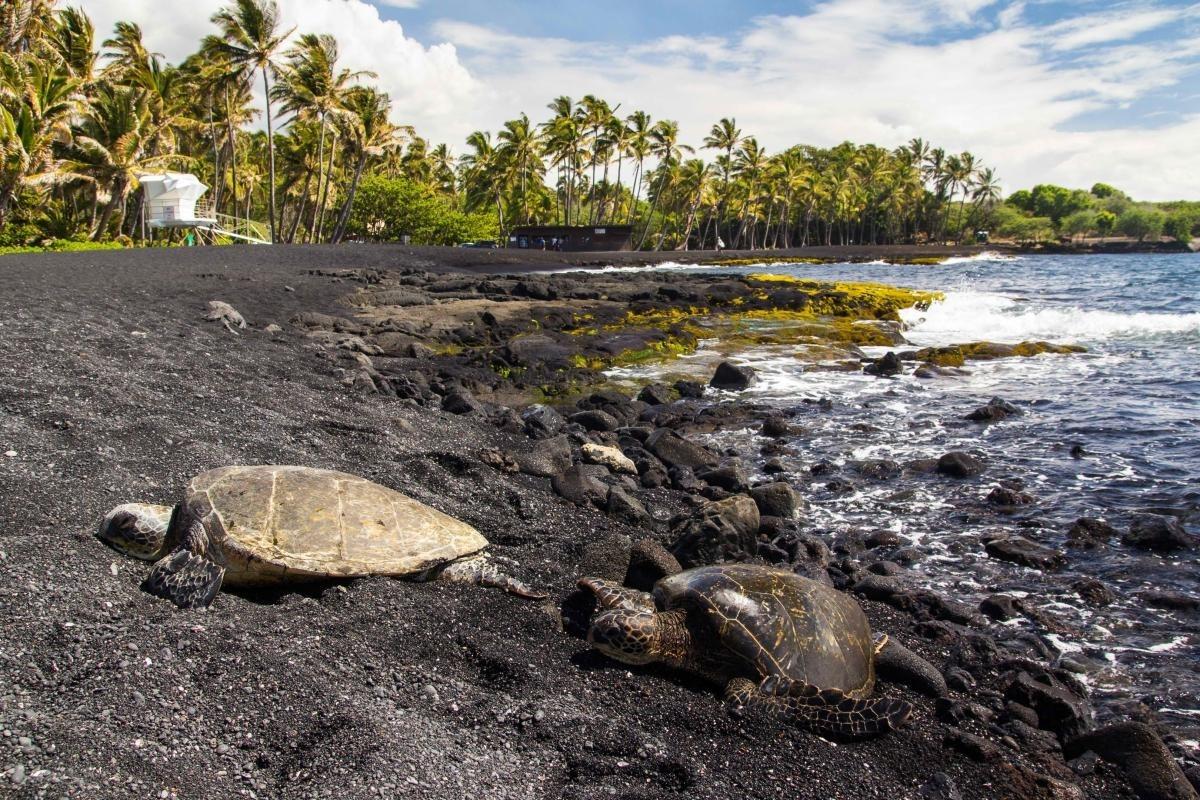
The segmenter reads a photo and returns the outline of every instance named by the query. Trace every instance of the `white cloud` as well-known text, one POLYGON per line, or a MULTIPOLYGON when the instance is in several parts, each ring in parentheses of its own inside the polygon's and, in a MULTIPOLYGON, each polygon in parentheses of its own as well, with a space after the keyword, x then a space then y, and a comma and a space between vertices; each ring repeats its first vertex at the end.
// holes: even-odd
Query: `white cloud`
MULTIPOLYGON (((1183 31, 1195 24, 1200 6, 1117 6, 1052 25, 1035 26, 1019 0, 825 0, 803 15, 759 17, 735 35, 697 37, 674 35, 630 45, 521 36, 463 22, 441 21, 433 27, 440 44, 425 47, 365 0, 279 0, 286 25, 337 36, 346 67, 377 71, 379 85, 393 96, 396 121, 416 124, 419 133, 463 152, 465 136, 474 129, 493 129, 524 111, 536 121, 546 117, 545 105, 557 95, 599 94, 626 113, 641 108, 655 117, 679 120, 686 142, 697 146, 715 119, 731 115, 772 152, 800 142, 829 146, 846 139, 895 146, 917 135, 951 151, 968 149, 998 170, 1009 189, 1047 180, 1084 188, 1101 179, 1148 200, 1195 196, 1200 164, 1200 114, 1145 129, 1132 118, 1103 131, 1069 131, 1077 115, 1122 109, 1148 93, 1184 85, 1200 64, 1200 42, 1183 31), (1178 34, 1168 46, 1137 43, 1136 35, 1160 29, 1178 34)), ((149 45, 176 61, 193 50, 223 0, 190 0, 163 14, 161 0, 81 0, 103 36, 118 18, 140 22, 149 45)))
POLYGON ((390 7, 402 9, 413 9, 420 6, 421 0, 375 0, 375 4, 390 7))
MULTIPOLYGON (((405 34, 399 22, 382 19, 376 7, 363 0, 279 0, 283 30, 296 26, 298 32, 331 33, 338 40, 342 66, 355 70, 371 70, 380 76, 372 82, 392 96, 395 121, 416 124, 423 130, 441 131, 458 117, 461 107, 468 105, 481 87, 461 64, 455 46, 444 43, 427 47, 405 34)), ((202 36, 216 31, 209 18, 228 2, 221 0, 193 0, 171 4, 167 12, 161 0, 78 0, 96 25, 98 41, 108 37, 116 20, 132 20, 141 25, 147 46, 176 63, 197 49, 202 36)), ((417 0, 393 0, 393 4, 404 3, 414 6, 417 0)))
POLYGON ((546 101, 557 95, 599 94, 627 111, 638 109, 680 122, 685 141, 697 146, 715 119, 729 115, 772 152, 800 142, 829 145, 848 139, 894 147, 917 135, 951 151, 968 149, 997 169, 1009 189, 1047 180, 1086 187, 1099 180, 1118 183, 1135 195, 1149 199, 1195 196, 1200 162, 1196 117, 1155 129, 1141 129, 1134 121, 1100 132, 1068 132, 1069 122, 1080 114, 1123 107, 1148 92, 1175 85, 1197 68, 1197 44, 1182 39, 1168 48, 1138 44, 1089 48, 1083 32, 1099 26, 1094 41, 1115 42, 1189 16, 1191 8, 1132 12, 1134 20, 1122 26, 1113 12, 1078 17, 1060 36, 1076 38, 1063 46, 1049 30, 1026 23, 1020 2, 997 8, 998 25, 970 21, 995 4, 987 0, 827 0, 805 15, 761 17, 737 36, 721 39, 675 36, 633 47, 514 36, 459 22, 443 22, 434 27, 439 36, 458 45, 462 59, 487 86, 474 119, 493 126, 523 110, 540 119, 546 101))

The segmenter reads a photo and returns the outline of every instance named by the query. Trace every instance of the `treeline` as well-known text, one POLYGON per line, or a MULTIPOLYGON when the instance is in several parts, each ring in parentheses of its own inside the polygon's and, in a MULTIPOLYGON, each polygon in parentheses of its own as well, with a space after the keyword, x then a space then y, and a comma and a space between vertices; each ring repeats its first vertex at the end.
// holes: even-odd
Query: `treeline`
POLYGON ((949 153, 918 138, 896 149, 846 143, 829 148, 799 145, 772 154, 728 117, 711 127, 698 153, 682 141, 678 124, 637 111, 623 115, 601 97, 555 98, 541 124, 522 114, 495 131, 469 135, 460 157, 447 144, 432 145, 409 126, 394 124, 390 98, 370 84, 373 74, 344 69, 333 37, 282 29, 274 0, 235 0, 212 17, 213 28, 193 54, 175 66, 147 48, 136 23, 122 22, 100 42, 87 15, 49 0, 7 0, 0 11, 0 246, 61 241, 143 240, 141 174, 171 169, 194 173, 212 188, 207 200, 229 230, 260 220, 254 234, 279 242, 337 242, 349 237, 433 244, 506 239, 508 231, 521 224, 632 225, 636 246, 648 248, 771 248, 820 244, 958 241, 993 227, 1030 240, 1057 233, 1077 211, 1109 212, 1094 205, 1051 214, 1015 196, 1002 204, 997 176, 970 153, 949 153), (268 100, 256 105, 255 88, 268 100))
POLYGON ((1134 201, 1123 191, 1104 183, 1097 183, 1088 191, 1040 183, 1031 189, 1014 192, 995 212, 994 224, 998 235, 1024 242, 1124 236, 1143 241, 1158 241, 1164 236, 1185 243, 1200 235, 1200 202, 1179 201, 1156 203, 1134 201))

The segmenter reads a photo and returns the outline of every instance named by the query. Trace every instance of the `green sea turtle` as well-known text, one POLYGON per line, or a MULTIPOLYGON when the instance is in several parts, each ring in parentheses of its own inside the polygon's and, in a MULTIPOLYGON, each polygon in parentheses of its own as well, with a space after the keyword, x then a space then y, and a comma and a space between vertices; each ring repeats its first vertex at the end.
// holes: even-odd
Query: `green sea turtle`
POLYGON ((142 588, 183 608, 209 606, 220 587, 260 587, 373 575, 400 576, 420 580, 436 579, 498 587, 525 598, 540 599, 545 596, 497 570, 482 552, 489 542, 474 528, 398 492, 355 475, 299 466, 228 466, 201 473, 190 480, 183 501, 174 507, 135 503, 118 506, 107 514, 95 535, 102 541, 125 554, 156 562, 142 588))
POLYGON ((874 640, 865 614, 851 596, 784 570, 751 565, 731 564, 690 569, 658 580, 651 595, 597 578, 581 578, 579 586, 594 593, 600 607, 590 626, 588 640, 604 654, 631 665, 658 662, 697 673, 725 687, 725 699, 738 706, 768 713, 815 731, 848 738, 861 738, 886 732, 903 724, 912 712, 908 702, 870 697, 875 681, 874 656, 886 643, 886 635, 874 640))

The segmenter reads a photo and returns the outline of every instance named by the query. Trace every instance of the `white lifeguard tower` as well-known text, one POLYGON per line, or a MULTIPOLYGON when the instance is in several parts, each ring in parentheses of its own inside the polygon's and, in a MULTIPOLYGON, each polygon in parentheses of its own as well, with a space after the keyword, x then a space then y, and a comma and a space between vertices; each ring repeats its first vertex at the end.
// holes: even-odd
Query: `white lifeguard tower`
POLYGON ((256 243, 268 243, 254 224, 249 221, 236 220, 214 212, 211 205, 202 198, 209 188, 195 176, 187 173, 167 172, 159 174, 146 174, 138 177, 146 198, 143 206, 144 222, 150 229, 194 229, 201 240, 215 241, 219 235, 256 243))

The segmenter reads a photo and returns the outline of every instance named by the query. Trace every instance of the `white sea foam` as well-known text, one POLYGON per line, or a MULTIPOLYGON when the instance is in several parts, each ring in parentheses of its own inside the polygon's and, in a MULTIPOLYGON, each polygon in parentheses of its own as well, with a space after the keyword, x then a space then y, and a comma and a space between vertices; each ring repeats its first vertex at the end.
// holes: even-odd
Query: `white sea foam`
POLYGON ((642 272, 675 271, 693 271, 704 268, 703 265, 691 264, 686 264, 670 261, 666 261, 656 264, 622 265, 609 265, 601 267, 568 267, 556 270, 547 271, 542 274, 556 274, 582 272, 619 273, 642 272))
POLYGON ((909 329, 905 336, 916 345, 932 345, 978 341, 1018 342, 1028 340, 1046 340, 1068 342, 1170 333, 1200 332, 1200 314, 1125 313, 1068 306, 1055 307, 1034 305, 994 293, 971 291, 948 292, 943 301, 936 302, 926 311, 911 308, 899 312, 909 329))
POLYGON ((1010 262, 1022 260, 1022 257, 1005 254, 993 251, 985 251, 983 252, 969 256, 958 256, 950 257, 941 262, 943 264, 959 264, 981 262, 1010 262))

